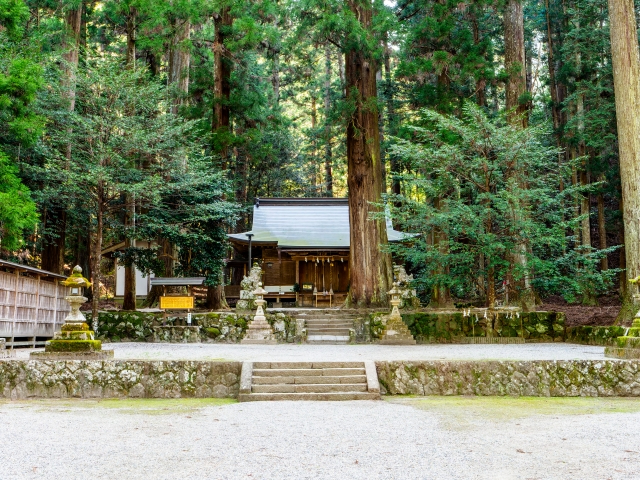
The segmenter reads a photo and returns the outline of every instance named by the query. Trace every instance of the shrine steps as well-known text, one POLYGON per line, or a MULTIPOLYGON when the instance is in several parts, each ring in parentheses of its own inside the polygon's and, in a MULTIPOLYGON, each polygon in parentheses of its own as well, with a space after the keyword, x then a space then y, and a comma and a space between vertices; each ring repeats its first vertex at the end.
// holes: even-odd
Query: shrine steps
POLYGON ((244 362, 242 369, 239 401, 316 400, 373 400, 380 399, 380 389, 374 362, 244 362))
POLYGON ((301 313, 295 317, 304 320, 307 333, 307 343, 312 344, 349 344, 351 332, 354 328, 354 321, 357 315, 341 311, 320 311, 318 312, 309 312, 301 313))

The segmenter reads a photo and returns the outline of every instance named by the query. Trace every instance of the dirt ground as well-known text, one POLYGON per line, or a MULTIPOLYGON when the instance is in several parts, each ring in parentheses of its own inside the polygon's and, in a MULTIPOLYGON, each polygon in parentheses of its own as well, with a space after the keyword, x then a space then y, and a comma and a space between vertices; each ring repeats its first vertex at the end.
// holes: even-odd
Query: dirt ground
POLYGON ((573 305, 569 304, 560 297, 550 297, 545 300, 543 304, 537 307, 537 311, 560 311, 565 313, 567 319, 566 326, 576 326, 585 325, 602 326, 613 325, 621 307, 620 299, 617 297, 604 297, 598 299, 599 306, 595 306, 573 305))

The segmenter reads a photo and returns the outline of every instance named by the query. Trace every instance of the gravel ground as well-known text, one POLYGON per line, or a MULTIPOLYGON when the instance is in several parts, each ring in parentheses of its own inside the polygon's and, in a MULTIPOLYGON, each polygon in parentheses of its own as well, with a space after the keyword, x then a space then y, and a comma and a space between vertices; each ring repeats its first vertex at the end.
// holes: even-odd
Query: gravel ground
MULTIPOLYGON (((559 343, 540 344, 478 345, 439 344, 406 346, 362 345, 322 345, 290 344, 268 345, 214 344, 188 344, 115 343, 102 345, 104 349, 115 349, 115 359, 176 360, 284 361, 359 361, 371 360, 375 361, 396 360, 597 360, 604 359, 604 347, 559 343)), ((16 349, 16 358, 27 359, 31 349, 16 349)))
POLYGON ((620 399, 535 399, 401 399, 391 401, 349 402, 263 402, 207 406, 203 403, 183 401, 60 401, 0 402, 0 478, 5 479, 225 479, 488 479, 637 479, 640 471, 639 402, 620 399))

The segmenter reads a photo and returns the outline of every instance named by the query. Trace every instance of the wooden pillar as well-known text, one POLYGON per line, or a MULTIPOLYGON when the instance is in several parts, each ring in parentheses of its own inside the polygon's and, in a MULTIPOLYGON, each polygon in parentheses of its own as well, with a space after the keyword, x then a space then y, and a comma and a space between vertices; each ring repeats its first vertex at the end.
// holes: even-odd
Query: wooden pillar
POLYGON ((15 273, 16 279, 15 277, 14 298, 14 313, 13 318, 12 329, 11 333, 12 337, 11 338, 12 348, 15 348, 14 344, 15 342, 15 334, 16 326, 18 318, 17 319, 18 297, 18 287, 20 274, 20 270, 16 268, 15 273))
POLYGON ((55 334, 57 323, 58 302, 58 298, 59 288, 58 279, 54 279, 54 288, 55 292, 54 297, 53 320, 53 328, 55 334))
MULTIPOLYGON (((295 281, 297 285, 298 283, 298 290, 300 290, 300 279, 299 264, 299 260, 296 260, 295 262, 296 268, 295 276, 296 274, 295 281)), ((298 302, 299 296, 299 292, 296 292, 296 303, 298 302)))
POLYGON ((41 275, 37 275, 36 292, 36 305, 34 317, 34 329, 33 346, 35 349, 36 343, 36 334, 38 327, 38 322, 40 302, 41 277, 41 275))

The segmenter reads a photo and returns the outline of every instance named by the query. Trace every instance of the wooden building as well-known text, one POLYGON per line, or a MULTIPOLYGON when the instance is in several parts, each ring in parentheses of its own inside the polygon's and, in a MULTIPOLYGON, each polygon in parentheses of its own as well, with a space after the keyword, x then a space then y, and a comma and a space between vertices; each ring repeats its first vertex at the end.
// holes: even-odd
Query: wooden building
MULTIPOLYGON (((252 260, 260 262, 263 270, 263 284, 268 293, 267 299, 271 301, 297 301, 299 306, 329 306, 338 305, 345 301, 350 286, 349 263, 350 232, 349 227, 349 207, 347 198, 263 198, 255 200, 252 229, 247 232, 228 235, 235 249, 235 258, 228 263, 228 276, 232 281, 225 291, 228 300, 238 299, 240 289, 239 280, 247 272, 250 242, 252 260)), ((402 240, 406 234, 393 230, 389 221, 386 228, 390 242, 402 240)))
POLYGON ((71 307, 64 299, 68 289, 59 283, 67 277, 47 271, 11 262, 0 260, 0 337, 5 338, 7 347, 26 346, 34 347, 44 345, 45 341, 51 339, 60 328, 71 307))

